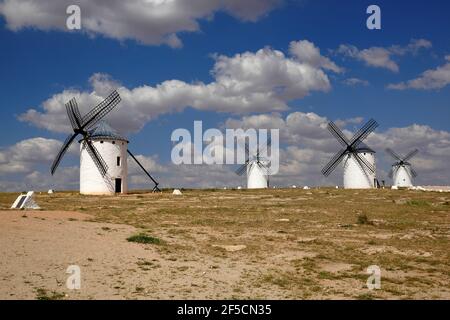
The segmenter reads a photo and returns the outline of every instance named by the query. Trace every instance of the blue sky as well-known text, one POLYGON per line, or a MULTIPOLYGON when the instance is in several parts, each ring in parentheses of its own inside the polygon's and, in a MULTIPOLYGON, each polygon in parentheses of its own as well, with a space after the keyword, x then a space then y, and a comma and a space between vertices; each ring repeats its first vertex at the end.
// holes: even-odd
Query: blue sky
MULTIPOLYGON (((42 103, 67 89, 83 92, 93 91, 88 79, 96 73, 107 74, 125 88, 132 89, 144 85, 154 87, 168 80, 178 80, 187 83, 201 82, 206 84, 216 81, 211 72, 216 62, 213 53, 231 58, 245 52, 254 53, 266 47, 281 51, 288 57, 290 42, 308 40, 328 59, 346 71, 338 73, 323 69, 331 84, 328 92, 309 90, 306 95, 284 100, 290 108, 276 115, 283 118, 294 112, 313 113, 327 119, 375 118, 380 124, 379 132, 386 133, 392 128, 407 128, 415 124, 426 126, 436 132, 450 132, 450 88, 445 83, 438 88, 408 88, 397 90, 386 88, 390 84, 396 84, 419 78, 423 73, 446 65, 446 56, 450 55, 449 20, 450 4, 446 1, 346 1, 344 6, 343 1, 269 1, 261 14, 252 16, 252 7, 228 9, 216 8, 189 18, 198 23, 197 31, 189 32, 181 25, 176 33, 183 46, 175 48, 163 43, 146 43, 133 37, 133 29, 127 31, 125 40, 93 30, 69 32, 56 23, 65 19, 65 13, 44 7, 38 9, 52 16, 59 15, 49 30, 44 22, 26 16, 30 12, 14 13, 7 9, 27 0, 1 1, 0 12, 0 86, 3 92, 0 113, 3 123, 0 129, 3 137, 0 147, 6 161, 12 161, 11 148, 22 141, 36 137, 63 140, 66 134, 44 127, 40 128, 29 121, 20 121, 18 117, 31 108, 43 113, 42 103), (415 39, 423 39, 431 44, 416 51, 390 55, 400 70, 396 73, 384 67, 374 67, 344 50, 337 50, 342 45, 357 47, 358 52, 375 47, 388 49, 395 45, 405 49, 415 39), (382 30, 368 30, 366 26, 366 7, 374 3, 380 6, 382 15, 382 30), (364 81, 366 85, 349 85, 344 82, 352 78, 364 81), (20 21, 13 28, 11 21, 20 21)), ((170 133, 177 128, 192 128, 194 120, 204 120, 204 127, 222 127, 230 118, 237 119, 264 114, 271 114, 270 110, 253 109, 244 113, 214 109, 192 108, 188 105, 181 111, 163 112, 145 123, 144 127, 137 132, 126 132, 132 142, 130 148, 144 157, 156 157, 162 167, 170 160, 170 133)), ((12 188, 22 185, 17 181, 36 171, 44 176, 47 163, 32 164, 29 171, 24 169, 20 178, 13 178, 11 172, 0 172, 0 180, 12 188)), ((427 158, 422 158, 423 169, 437 175, 441 169, 438 164, 431 169, 427 167, 427 158)), ((307 174, 298 173, 298 180, 304 182, 316 178, 306 169, 307 174)), ((80 4, 83 19, 84 10, 91 14, 83 1, 72 1, 80 4)), ((441 144, 447 149, 447 134, 440 134, 441 144)), ((75 166, 77 160, 75 156, 65 162, 66 166, 75 166)), ((304 149, 311 148, 298 142, 292 145, 304 149)), ((404 147, 406 153, 411 144, 407 142, 404 147)), ((287 149, 292 144, 281 141, 287 149)), ((130 108, 125 103, 117 108, 130 108)), ((284 179, 280 183, 295 183, 284 179)), ((324 155, 332 151, 323 149, 324 155)), ((424 177, 423 183, 431 182, 424 177)), ((164 177, 164 168, 159 175, 164 177)), ((350 125, 349 130, 356 129, 350 125)))

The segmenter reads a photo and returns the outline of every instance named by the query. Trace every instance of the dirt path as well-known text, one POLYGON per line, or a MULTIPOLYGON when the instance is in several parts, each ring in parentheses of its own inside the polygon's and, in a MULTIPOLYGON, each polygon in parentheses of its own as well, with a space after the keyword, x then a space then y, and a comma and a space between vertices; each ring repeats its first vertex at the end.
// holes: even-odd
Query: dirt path
POLYGON ((125 241, 126 238, 135 232, 134 228, 129 226, 101 223, 85 222, 90 216, 74 212, 27 212, 25 218, 22 211, 0 211, 0 271, 0 299, 13 299, 17 298, 34 299, 45 290, 50 296, 52 292, 64 294, 70 298, 122 298, 128 296, 128 292, 122 292, 118 288, 123 286, 122 277, 126 272, 130 277, 127 282, 135 281, 132 269, 137 269, 136 262, 140 259, 152 260, 158 256, 154 251, 140 245, 125 241), (69 265, 79 265, 81 269, 82 281, 82 290, 78 291, 67 290, 65 282, 68 276, 65 272, 69 265))
POLYGON ((174 258, 169 251, 162 254, 156 246, 127 242, 126 238, 138 231, 134 227, 116 224, 89 222, 91 216, 75 212, 55 211, 38 211, 34 212, 14 211, 0 211, 0 299, 57 299, 166 299, 231 297, 233 293, 233 284, 238 282, 243 269, 241 264, 232 261, 219 270, 203 259, 174 258), (71 265, 78 265, 81 269, 81 290, 68 290, 65 282, 69 276, 65 270, 71 265))

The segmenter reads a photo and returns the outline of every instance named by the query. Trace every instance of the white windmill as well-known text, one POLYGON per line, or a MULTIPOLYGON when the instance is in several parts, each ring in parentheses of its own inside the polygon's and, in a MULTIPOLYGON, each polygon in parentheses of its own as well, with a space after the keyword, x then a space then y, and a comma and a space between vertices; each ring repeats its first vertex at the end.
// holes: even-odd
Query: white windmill
POLYGON ((102 119, 93 129, 89 131, 89 137, 87 138, 102 157, 107 168, 107 173, 103 176, 94 161, 87 143, 82 143, 83 140, 80 141, 80 194, 102 194, 127 193, 128 189, 127 174, 128 176, 127 157, 127 152, 128 140, 124 137, 120 135, 102 119))
POLYGON ((412 168, 410 161, 419 151, 418 149, 413 150, 404 157, 400 156, 391 149, 387 147, 386 152, 388 153, 397 161, 392 164, 391 169, 389 173, 389 177, 393 179, 393 186, 400 187, 412 187, 414 179, 417 175, 416 171, 412 168))
POLYGON ((85 194, 104 194, 127 193, 128 189, 127 176, 128 172, 127 163, 127 155, 130 155, 138 165, 155 184, 153 191, 160 191, 158 187, 158 183, 145 169, 128 148, 128 140, 124 137, 120 135, 105 122, 101 120, 121 101, 119 94, 114 90, 107 98, 88 113, 85 116, 81 117, 75 98, 71 99, 65 106, 71 124, 74 132, 67 137, 62 147, 56 157, 51 168, 51 174, 53 175, 67 150, 78 135, 82 135, 80 150, 80 193, 85 194))
MULTIPOLYGON (((258 143, 256 153, 254 156, 250 157, 250 152, 248 146, 249 145, 245 145, 247 157, 245 163, 240 166, 236 171, 237 175, 242 175, 245 171, 247 174, 247 189, 263 189, 269 187, 269 179, 270 161, 267 159, 261 156, 261 151, 258 143)), ((266 148, 268 148, 271 144, 271 140, 267 139, 266 148)))
POLYGON ((369 134, 375 130, 378 124, 375 120, 371 119, 349 140, 333 121, 328 124, 327 128, 343 147, 335 155, 322 170, 323 175, 329 176, 339 163, 343 161, 344 173, 343 180, 344 188, 349 189, 361 189, 377 187, 378 183, 376 177, 375 156, 375 152, 362 142, 369 134))

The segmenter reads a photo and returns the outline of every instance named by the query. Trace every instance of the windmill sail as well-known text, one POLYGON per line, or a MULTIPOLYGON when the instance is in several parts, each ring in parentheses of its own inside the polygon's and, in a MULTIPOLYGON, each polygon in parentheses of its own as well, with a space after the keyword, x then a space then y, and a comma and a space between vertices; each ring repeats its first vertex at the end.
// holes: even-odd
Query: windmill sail
POLYGON ((323 167, 322 172, 323 176, 329 176, 342 161, 346 155, 350 154, 353 155, 363 171, 368 170, 373 173, 375 172, 375 168, 363 157, 359 155, 359 148, 358 148, 371 132, 372 132, 378 127, 378 123, 374 120, 370 119, 361 129, 356 132, 349 141, 344 134, 334 122, 330 121, 327 127, 330 132, 338 141, 344 148, 338 151, 328 163, 323 167))
POLYGON ((258 188, 268 188, 269 184, 269 180, 268 177, 270 173, 270 162, 260 155, 265 153, 272 143, 270 137, 266 142, 264 148, 260 148, 258 143, 255 150, 253 150, 254 154, 251 158, 250 156, 252 151, 249 148, 247 142, 245 145, 246 154, 245 161, 241 166, 239 166, 235 173, 240 176, 247 172, 247 186, 249 189, 258 188))
POLYGON ((321 171, 326 178, 337 168, 339 164, 343 163, 344 167, 344 187, 349 188, 368 188, 376 186, 376 181, 375 173, 376 169, 373 154, 375 152, 362 142, 379 126, 375 120, 371 119, 366 123, 349 139, 345 135, 339 127, 332 121, 328 123, 327 128, 333 137, 338 141, 342 148, 336 152, 332 158, 328 161, 321 171))
POLYGON ((78 135, 81 135, 86 149, 102 176, 106 174, 108 167, 98 151, 90 141, 90 135, 88 129, 92 127, 108 114, 120 101, 120 97, 117 91, 113 91, 109 96, 82 118, 75 98, 73 98, 65 105, 67 114, 74 133, 68 136, 59 151, 51 167, 51 174, 53 175, 58 167, 62 159, 72 143, 78 135))
POLYGON ((394 179, 394 184, 398 186, 412 186, 412 180, 417 177, 417 173, 412 167, 411 163, 409 161, 419 152, 418 148, 411 151, 405 156, 403 157, 392 150, 393 149, 388 148, 385 151, 396 161, 391 165, 391 169, 388 174, 389 178, 394 179))

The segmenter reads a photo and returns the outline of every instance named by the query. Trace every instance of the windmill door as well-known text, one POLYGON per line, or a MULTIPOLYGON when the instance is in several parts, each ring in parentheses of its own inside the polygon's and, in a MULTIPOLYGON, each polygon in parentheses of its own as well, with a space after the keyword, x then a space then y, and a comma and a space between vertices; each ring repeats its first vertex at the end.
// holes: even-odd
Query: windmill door
POLYGON ((116 178, 115 181, 115 192, 117 193, 121 193, 122 191, 122 179, 120 178, 116 178))

